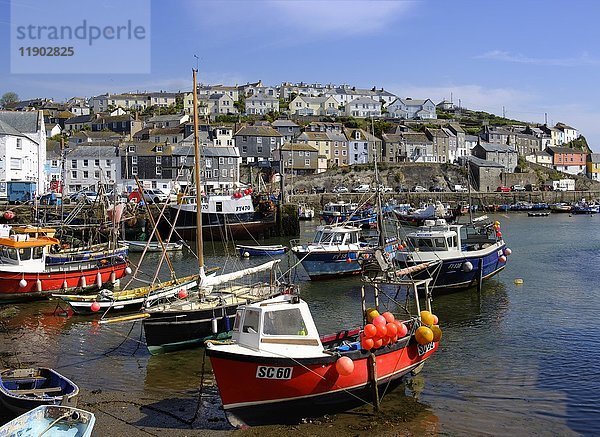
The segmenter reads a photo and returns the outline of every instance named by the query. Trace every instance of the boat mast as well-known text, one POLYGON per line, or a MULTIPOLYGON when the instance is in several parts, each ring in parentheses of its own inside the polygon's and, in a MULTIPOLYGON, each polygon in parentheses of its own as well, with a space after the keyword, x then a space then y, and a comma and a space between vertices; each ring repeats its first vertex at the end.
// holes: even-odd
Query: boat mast
POLYGON ((371 115, 372 132, 373 142, 375 147, 374 164, 374 171, 375 175, 376 187, 377 225, 379 229, 378 242, 381 249, 384 250, 385 244, 383 213, 382 201, 381 197, 384 186, 381 182, 377 164, 378 160, 378 152, 377 145, 374 128, 374 121, 371 115))
POLYGON ((469 212, 470 224, 473 224, 473 210, 472 206, 471 185, 471 171, 470 162, 467 158, 466 163, 467 170, 468 192, 468 204, 469 212))
POLYGON ((199 272, 202 278, 204 274, 203 242, 202 240, 202 212, 200 176, 200 154, 199 139, 198 116, 198 104, 196 78, 197 72, 197 68, 192 70, 193 72, 193 86, 194 120, 193 124, 194 132, 194 146, 195 166, 194 175, 196 190, 196 222, 197 226, 196 235, 196 246, 198 261, 199 272))

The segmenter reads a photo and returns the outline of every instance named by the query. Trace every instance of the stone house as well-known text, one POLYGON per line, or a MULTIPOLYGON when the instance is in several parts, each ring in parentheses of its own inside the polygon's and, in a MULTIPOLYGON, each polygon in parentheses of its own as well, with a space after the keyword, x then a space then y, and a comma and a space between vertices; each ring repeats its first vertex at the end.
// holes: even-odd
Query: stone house
POLYGON ((425 135, 432 141, 433 145, 433 154, 435 158, 435 162, 442 163, 453 162, 449 160, 450 153, 449 152, 450 145, 449 144, 449 134, 442 129, 430 128, 425 128, 425 135))
POLYGON ((91 121, 91 130, 94 132, 109 130, 124 135, 129 135, 131 136, 143 129, 143 125, 142 121, 134 119, 134 117, 130 114, 124 114, 126 115, 112 116, 101 116, 91 121))
POLYGON ((178 179, 175 159, 173 157, 173 145, 143 141, 122 142, 119 147, 119 157, 121 164, 121 185, 125 191, 129 192, 137 188, 135 180, 136 175, 141 183, 146 187, 156 188, 168 193, 174 187, 178 179))
POLYGON ((236 146, 239 148, 242 163, 250 163, 260 161, 273 159, 273 151, 279 149, 283 144, 283 136, 271 126, 246 126, 238 130, 234 136, 236 146))
MULTIPOLYGON (((204 192, 208 193, 213 192, 221 192, 239 187, 240 165, 240 157, 238 148, 229 146, 202 146, 202 164, 201 183, 204 192)), ((193 148, 181 145, 173 148, 174 162, 177 166, 178 184, 180 189, 187 185, 192 178, 193 171, 195 164, 195 157, 193 148)))
POLYGON ((64 123, 64 130, 69 133, 78 131, 86 129, 92 130, 92 121, 94 120, 94 116, 90 114, 68 118, 64 123))
POLYGON ((503 166, 505 172, 512 173, 514 172, 518 164, 518 154, 514 148, 505 144, 489 143, 481 141, 479 144, 472 149, 472 155, 486 161, 494 162, 503 166))
POLYGON ((283 175, 293 174, 291 175, 306 175, 318 173, 318 151, 316 148, 304 143, 285 143, 280 149, 275 152, 275 159, 282 162, 283 175))
POLYGON ((472 176, 471 184, 474 186, 477 191, 484 192, 495 192, 498 186, 503 185, 502 176, 505 169, 504 165, 495 162, 482 159, 475 156, 469 156, 466 158, 468 161, 469 171, 472 176))
POLYGON ((299 125, 290 120, 278 119, 271 123, 271 126, 279 132, 284 138, 284 143, 289 143, 293 141, 299 134, 301 130, 299 125))

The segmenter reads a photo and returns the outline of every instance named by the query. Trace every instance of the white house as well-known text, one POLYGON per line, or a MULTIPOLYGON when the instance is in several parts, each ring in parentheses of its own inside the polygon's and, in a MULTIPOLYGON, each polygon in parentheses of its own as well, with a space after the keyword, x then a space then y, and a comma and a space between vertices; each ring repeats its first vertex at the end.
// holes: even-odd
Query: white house
POLYGON ((0 111, 0 197, 6 197, 7 192, 6 181, 36 181, 38 194, 46 191, 46 168, 46 136, 43 112, 39 111, 22 112, 0 111))
POLYGON ((247 115, 264 115, 270 112, 279 112, 279 102, 278 98, 268 95, 260 93, 261 94, 256 94, 246 98, 245 103, 245 111, 247 115))
POLYGON ((404 119, 437 119, 436 106, 429 98, 424 100, 408 98, 402 99, 398 98, 388 106, 388 112, 390 117, 404 119))
POLYGON ((368 98, 360 98, 351 101, 345 105, 345 115, 359 118, 376 117, 381 116, 381 103, 372 99, 368 98))
POLYGON ((311 115, 321 115, 336 116, 339 114, 338 103, 333 97, 314 97, 298 96, 289 103, 289 110, 291 114, 304 116, 311 115))

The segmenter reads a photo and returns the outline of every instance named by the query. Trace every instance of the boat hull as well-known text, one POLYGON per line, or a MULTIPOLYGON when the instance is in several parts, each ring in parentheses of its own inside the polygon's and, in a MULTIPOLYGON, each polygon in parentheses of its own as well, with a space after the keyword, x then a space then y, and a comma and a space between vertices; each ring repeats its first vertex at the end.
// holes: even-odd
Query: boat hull
POLYGON ((265 247, 251 246, 237 245, 236 248, 240 256, 271 256, 285 254, 288 248, 284 246, 277 247, 271 248, 265 247))
MULTIPOLYGON (((231 423, 236 426, 251 425, 297 423, 301 418, 312 417, 342 411, 371 402, 371 394, 368 373, 368 360, 369 352, 358 350, 343 354, 353 360, 354 371, 349 376, 340 376, 336 369, 337 354, 316 358, 281 358, 231 354, 209 347, 206 352, 210 358, 224 408, 231 423), (273 379, 262 373, 267 369, 289 369, 281 372, 289 379, 273 379)), ((421 354, 416 342, 407 338, 391 346, 387 346, 375 351, 377 374, 377 385, 386 387, 388 391, 400 384, 406 375, 420 366, 434 353, 438 345, 432 342, 430 348, 421 354)))
POLYGON ((71 381, 50 368, 40 368, 38 369, 26 369, 6 370, 0 373, 0 403, 7 409, 16 414, 22 414, 41 405, 65 405, 75 407, 77 403, 77 397, 80 389, 71 381))
POLYGON ((45 298, 54 293, 64 293, 72 291, 86 291, 98 288, 98 275, 100 275, 101 283, 106 284, 124 277, 127 273, 128 262, 122 258, 118 257, 113 259, 107 259, 82 263, 72 263, 54 266, 48 266, 44 272, 38 273, 20 273, 0 271, 0 301, 16 301, 45 298), (22 279, 27 283, 23 286, 22 279))
POLYGON ((307 273, 311 280, 317 280, 330 278, 342 275, 353 275, 361 273, 361 267, 358 261, 360 252, 355 250, 342 250, 334 252, 304 251, 293 251, 307 273))
MULTIPOLYGON (((430 288, 433 292, 438 293, 450 292, 462 290, 477 286, 480 279, 485 280, 490 278, 498 273, 505 268, 506 262, 500 258, 504 255, 505 243, 492 248, 486 252, 471 256, 467 253, 463 253, 462 256, 446 259, 442 259, 440 263, 435 263, 426 269, 413 274, 412 278, 416 280, 421 279, 434 278, 434 281, 430 284, 430 288), (472 265, 471 269, 466 268, 468 262, 472 265)), ((396 262, 402 267, 413 266, 428 260, 413 260, 396 262)))
POLYGON ((40 406, 23 414, 0 427, 0 437, 16 436, 25 437, 38 437, 44 435, 51 437, 73 435, 80 437, 90 437, 95 423, 95 416, 90 412, 83 410, 66 406, 40 406))

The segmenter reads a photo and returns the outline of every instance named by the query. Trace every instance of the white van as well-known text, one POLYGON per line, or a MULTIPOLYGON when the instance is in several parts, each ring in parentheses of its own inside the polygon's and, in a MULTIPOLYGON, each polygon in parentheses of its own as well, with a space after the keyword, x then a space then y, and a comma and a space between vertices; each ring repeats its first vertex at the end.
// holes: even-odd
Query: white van
POLYGON ((370 192, 370 185, 368 184, 361 184, 354 188, 353 189, 352 191, 356 193, 366 193, 370 192))

